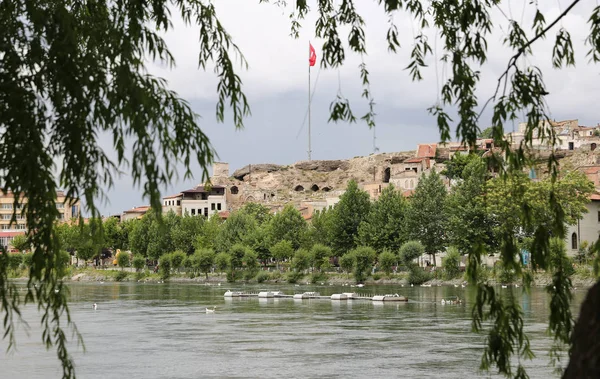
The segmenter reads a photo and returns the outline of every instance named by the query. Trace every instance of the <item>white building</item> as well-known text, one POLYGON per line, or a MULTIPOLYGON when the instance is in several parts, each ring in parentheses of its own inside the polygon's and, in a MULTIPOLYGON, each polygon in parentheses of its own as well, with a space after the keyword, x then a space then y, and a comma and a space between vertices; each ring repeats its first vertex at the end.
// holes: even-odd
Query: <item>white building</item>
POLYGON ((594 243, 600 236, 600 195, 596 194, 592 194, 590 197, 591 202, 586 205, 588 212, 584 214, 582 218, 574 225, 568 227, 566 239, 567 254, 570 256, 575 256, 580 248, 582 242, 586 241, 590 244, 594 243))
POLYGON ((175 195, 169 196, 163 198, 163 213, 174 212, 178 215, 189 215, 193 216, 198 215, 209 217, 216 213, 227 210, 225 190, 224 186, 215 185, 210 187, 206 187, 199 185, 194 188, 187 190, 175 195))

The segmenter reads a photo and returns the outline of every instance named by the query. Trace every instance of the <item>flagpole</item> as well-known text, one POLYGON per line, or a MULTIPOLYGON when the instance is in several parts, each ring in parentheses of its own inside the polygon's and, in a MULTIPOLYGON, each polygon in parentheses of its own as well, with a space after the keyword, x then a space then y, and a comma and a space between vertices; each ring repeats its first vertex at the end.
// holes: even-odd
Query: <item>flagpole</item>
MULTIPOLYGON (((308 161, 311 161, 311 78, 310 80, 311 65, 309 61, 308 69, 308 161)), ((311 55, 310 46, 310 40, 309 43, 309 59, 310 61, 310 53, 311 55)))

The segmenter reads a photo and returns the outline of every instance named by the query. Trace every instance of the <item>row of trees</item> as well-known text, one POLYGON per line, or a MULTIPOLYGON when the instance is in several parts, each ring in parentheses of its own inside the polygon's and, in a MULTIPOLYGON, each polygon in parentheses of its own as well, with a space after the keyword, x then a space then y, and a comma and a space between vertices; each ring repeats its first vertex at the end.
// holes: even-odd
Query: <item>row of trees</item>
POLYGON ((593 185, 584 175, 576 171, 566 172, 555 183, 550 179, 532 181, 523 173, 515 173, 507 178, 494 178, 490 176, 486 162, 475 154, 465 156, 457 155, 449 163, 444 173, 454 184, 449 191, 441 176, 433 170, 421 178, 413 195, 407 199, 391 185, 383 190, 378 200, 371 202, 367 193, 359 189, 354 181, 349 182, 347 189, 334 208, 316 212, 308 224, 297 209, 290 205, 274 215, 265 206, 255 203, 248 203, 225 221, 215 215, 210 218, 191 216, 181 217, 169 212, 160 221, 150 212, 141 219, 120 223, 111 218, 101 223, 92 219, 87 225, 60 225, 58 231, 65 249, 76 252, 77 257, 86 260, 91 259, 105 249, 131 250, 134 254, 152 260, 174 252, 183 257, 195 257, 196 264, 189 262, 187 267, 197 267, 198 272, 206 272, 209 261, 214 268, 216 256, 229 255, 231 270, 254 265, 249 262, 253 259, 264 265, 273 262, 278 266, 281 262, 295 260, 297 267, 305 267, 299 262, 310 261, 309 267, 319 270, 333 257, 339 258, 340 265, 344 256, 366 246, 374 257, 392 257, 398 263, 400 247, 409 241, 419 241, 436 266, 436 254, 453 247, 462 255, 475 248, 487 253, 500 253, 504 247, 499 244, 503 236, 513 236, 514 243, 535 241, 537 231, 554 223, 554 215, 549 206, 554 201, 566 211, 564 218, 571 225, 585 213, 589 194, 594 190, 593 185), (94 238, 94 227, 104 229, 100 238, 94 238), (529 218, 522 218, 521 209, 529 209, 529 218), (551 191, 557 195, 550 199, 551 191))

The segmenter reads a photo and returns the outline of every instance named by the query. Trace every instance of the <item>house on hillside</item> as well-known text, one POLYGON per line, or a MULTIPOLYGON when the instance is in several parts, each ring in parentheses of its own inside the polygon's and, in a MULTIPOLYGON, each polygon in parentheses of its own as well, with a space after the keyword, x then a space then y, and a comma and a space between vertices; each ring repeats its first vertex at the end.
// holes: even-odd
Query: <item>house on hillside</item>
POLYGON ((588 212, 584 214, 580 220, 574 225, 568 227, 567 235, 565 241, 567 249, 567 254, 572 257, 576 255, 580 247, 582 242, 587 241, 589 244, 595 242, 600 236, 600 194, 592 194, 590 197, 590 201, 586 206, 588 212))
POLYGON ((220 185, 208 186, 199 185, 193 188, 183 191, 179 194, 168 196, 163 198, 163 213, 167 213, 171 211, 178 215, 192 215, 190 216, 202 215, 205 217, 209 217, 216 213, 222 212, 227 210, 226 191, 225 187, 220 185))

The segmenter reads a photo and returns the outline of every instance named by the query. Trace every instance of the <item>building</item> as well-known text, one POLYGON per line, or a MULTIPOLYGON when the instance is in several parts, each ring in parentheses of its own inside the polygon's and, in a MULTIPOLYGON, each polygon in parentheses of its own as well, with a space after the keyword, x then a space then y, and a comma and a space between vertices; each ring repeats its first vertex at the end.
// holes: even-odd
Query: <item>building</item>
MULTIPOLYGON (((0 194, 0 245, 8 249, 11 248, 10 244, 15 236, 26 234, 26 227, 25 216, 20 215, 23 205, 27 203, 27 199, 24 197, 19 200, 17 204, 17 209, 14 209, 15 205, 15 197, 11 192, 4 194, 0 194), (11 222, 15 210, 15 222, 11 222)), ((67 222, 80 216, 80 201, 68 201, 63 191, 57 191, 56 205, 59 212, 59 220, 67 222)))
POLYGON ((143 217, 150 209, 150 206, 140 206, 124 211, 123 212, 120 217, 120 221, 123 222, 130 220, 139 219, 143 217))
POLYGON ((600 194, 592 194, 590 197, 590 201, 586 206, 588 212, 584 214, 580 220, 579 219, 575 225, 570 225, 568 228, 566 239, 567 254, 572 257, 576 255, 581 246, 582 242, 586 241, 591 244, 597 241, 600 236, 600 194))
POLYGON ((187 214, 192 216, 201 215, 209 217, 216 213, 227 211, 226 188, 220 185, 206 186, 199 185, 193 188, 183 191, 179 194, 168 196, 163 198, 163 204, 162 209, 163 213, 167 213, 171 211, 178 215, 182 216, 187 214))

